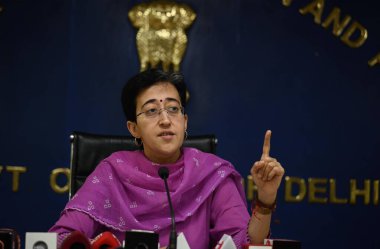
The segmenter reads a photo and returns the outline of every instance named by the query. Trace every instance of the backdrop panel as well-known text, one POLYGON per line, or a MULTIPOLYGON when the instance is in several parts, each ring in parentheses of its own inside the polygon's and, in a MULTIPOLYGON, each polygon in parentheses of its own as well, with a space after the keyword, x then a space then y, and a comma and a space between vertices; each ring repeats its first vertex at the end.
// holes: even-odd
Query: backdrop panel
MULTIPOLYGON (((248 0, 201 1, 189 0, 184 2, 191 6, 198 15, 188 32, 189 44, 181 67, 189 87, 190 99, 186 110, 189 116, 189 135, 215 133, 219 140, 217 154, 233 163, 240 173, 246 178, 253 162, 260 157, 265 129, 272 129, 272 154, 285 166, 288 184, 282 183, 278 198, 278 208, 274 216, 272 228, 273 237, 302 240, 304 248, 380 248, 376 224, 380 217, 378 200, 380 174, 377 154, 380 150, 380 119, 378 113, 380 105, 380 65, 369 66, 368 62, 380 52, 379 3, 374 1, 349 1, 325 0, 322 8, 315 7, 317 1, 307 0, 284 1, 248 0), (329 18, 338 9, 341 22, 347 15, 351 18, 339 37, 333 34, 333 24, 327 25, 329 18), (347 33, 353 24, 367 30, 368 34, 362 45, 355 48, 346 45, 347 41, 360 41, 359 28, 349 37, 347 33), (350 201, 355 195, 355 181, 359 190, 368 185, 369 203, 361 195, 350 205, 350 201), (288 199, 300 193, 305 186, 305 195, 298 203, 288 199), (293 186, 290 197, 284 192, 293 186), (320 16, 321 22, 314 22, 320 16)), ((135 39, 136 31, 128 20, 128 11, 140 1, 114 0, 61 0, 11 1, 0 1, 3 8, 0 14, 0 194, 2 198, 0 226, 16 228, 23 237, 26 231, 45 231, 55 222, 68 199, 68 193, 59 194, 52 190, 50 178, 53 169, 69 167, 69 134, 75 130, 107 134, 128 134, 120 103, 120 91, 126 80, 140 70, 135 39)), ((62 174, 56 179, 59 186, 66 185, 66 178, 62 174)))

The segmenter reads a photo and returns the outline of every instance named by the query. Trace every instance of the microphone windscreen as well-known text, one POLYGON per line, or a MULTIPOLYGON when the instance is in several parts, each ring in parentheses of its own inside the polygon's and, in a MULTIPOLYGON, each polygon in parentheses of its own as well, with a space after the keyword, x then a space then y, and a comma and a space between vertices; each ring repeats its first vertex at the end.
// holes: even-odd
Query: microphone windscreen
POLYGON ((78 231, 74 231, 67 236, 62 243, 60 248, 63 249, 91 249, 91 245, 89 240, 82 232, 78 231))
POLYGON ((161 178, 165 180, 166 179, 167 179, 169 175, 169 171, 167 167, 163 166, 159 168, 158 173, 161 178))
POLYGON ((92 249, 101 249, 116 248, 121 246, 121 244, 120 242, 115 235, 110 232, 106 231, 98 235, 92 242, 92 249))

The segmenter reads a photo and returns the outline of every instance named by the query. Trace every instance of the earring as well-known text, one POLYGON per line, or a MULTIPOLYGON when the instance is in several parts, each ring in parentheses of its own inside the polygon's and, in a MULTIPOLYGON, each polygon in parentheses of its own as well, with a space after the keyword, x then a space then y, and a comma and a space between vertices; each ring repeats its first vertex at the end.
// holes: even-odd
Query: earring
POLYGON ((136 138, 135 136, 134 140, 134 144, 139 147, 141 147, 143 143, 142 142, 140 138, 136 138))
POLYGON ((188 136, 188 133, 186 129, 185 132, 184 140, 186 140, 188 136))

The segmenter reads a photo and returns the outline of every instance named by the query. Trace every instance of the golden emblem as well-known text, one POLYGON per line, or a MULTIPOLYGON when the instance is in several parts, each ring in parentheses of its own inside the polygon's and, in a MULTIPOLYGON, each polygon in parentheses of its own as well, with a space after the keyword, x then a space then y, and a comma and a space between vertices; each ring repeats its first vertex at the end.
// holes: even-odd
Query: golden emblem
POLYGON ((149 67, 156 68, 161 62, 163 70, 168 71, 172 65, 174 71, 179 71, 182 58, 186 49, 187 41, 187 37, 185 31, 193 22, 196 17, 195 12, 187 5, 164 0, 159 0, 148 3, 143 3, 136 5, 129 11, 128 15, 131 22, 138 30, 136 37, 136 42, 141 66, 140 70, 143 71, 149 67))

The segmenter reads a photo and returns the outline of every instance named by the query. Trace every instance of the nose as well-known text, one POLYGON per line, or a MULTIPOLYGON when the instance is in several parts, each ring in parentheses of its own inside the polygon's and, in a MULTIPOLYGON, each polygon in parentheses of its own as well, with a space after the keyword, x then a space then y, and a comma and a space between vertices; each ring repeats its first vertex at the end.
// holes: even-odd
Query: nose
POLYGON ((168 111, 164 109, 161 109, 159 113, 159 116, 160 124, 165 125, 167 125, 171 123, 171 121, 169 117, 168 111))

